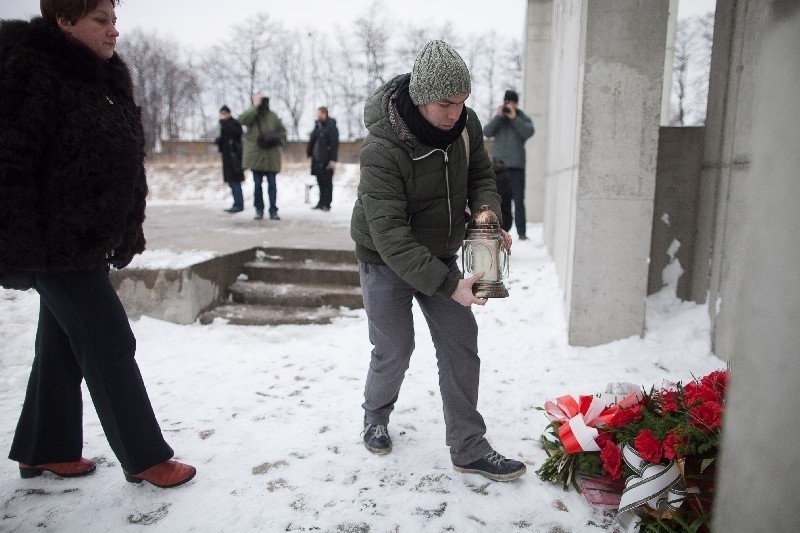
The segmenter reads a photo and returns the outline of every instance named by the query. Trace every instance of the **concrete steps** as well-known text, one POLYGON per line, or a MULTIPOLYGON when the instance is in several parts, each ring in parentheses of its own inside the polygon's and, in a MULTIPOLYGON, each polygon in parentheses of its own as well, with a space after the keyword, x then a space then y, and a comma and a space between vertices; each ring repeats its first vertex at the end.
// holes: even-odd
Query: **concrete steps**
POLYGON ((351 310, 363 307, 357 264, 352 251, 281 248, 260 249, 255 260, 246 262, 243 266, 243 276, 228 287, 230 301, 203 313, 199 318, 201 323, 208 324, 219 318, 226 320, 230 324, 245 325, 312 324, 329 324, 334 318, 345 315, 351 310))

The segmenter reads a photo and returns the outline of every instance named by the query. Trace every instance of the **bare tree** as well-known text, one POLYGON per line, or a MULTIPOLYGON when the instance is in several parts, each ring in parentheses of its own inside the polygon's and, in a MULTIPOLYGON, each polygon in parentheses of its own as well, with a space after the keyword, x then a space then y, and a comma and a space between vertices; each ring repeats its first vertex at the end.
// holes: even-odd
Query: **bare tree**
POLYGON ((273 76, 270 77, 273 82, 271 87, 276 99, 284 105, 288 111, 292 122, 292 130, 291 135, 295 138, 299 138, 299 123, 304 112, 308 87, 308 76, 305 68, 307 63, 306 52, 298 31, 281 33, 274 47, 272 56, 273 76))
POLYGON ((180 57, 179 47, 173 42, 161 39, 156 34, 146 34, 139 30, 133 30, 119 47, 120 56, 124 57, 131 70, 135 96, 142 111, 142 121, 145 134, 146 150, 151 151, 157 149, 160 141, 166 138, 176 138, 180 136, 182 124, 194 111, 200 99, 201 87, 195 75, 180 57))
POLYGON ((358 40, 360 49, 364 56, 364 68, 366 77, 364 87, 366 94, 371 95, 376 89, 387 81, 385 75, 387 64, 388 43, 390 35, 388 22, 383 15, 383 4, 381 0, 374 0, 366 13, 355 20, 355 35, 358 40))
POLYGON ((360 137, 364 130, 363 125, 363 104, 372 93, 365 96, 363 91, 359 89, 358 76, 360 69, 354 57, 354 53, 343 32, 338 32, 339 53, 337 59, 340 65, 338 69, 339 75, 337 79, 338 96, 342 101, 344 109, 344 117, 348 139, 354 139, 360 137))
POLYGON ((475 108, 482 121, 488 121, 491 117, 498 98, 499 73, 500 53, 497 46, 500 40, 495 32, 491 31, 484 36, 482 40, 483 45, 476 59, 476 64, 473 71, 473 82, 481 87, 482 91, 479 93, 480 99, 476 98, 475 108))
POLYGON ((713 12, 706 15, 686 18, 678 21, 675 39, 675 53, 673 65, 672 96, 671 100, 672 116, 670 123, 675 125, 702 124, 705 120, 707 101, 714 19, 713 12))
POLYGON ((336 71, 334 58, 326 35, 315 32, 309 32, 309 59, 308 63, 310 68, 312 99, 316 102, 315 106, 325 105, 332 115, 336 115, 336 87, 335 80, 341 75, 336 71))
POLYGON ((687 100, 688 77, 691 54, 691 43, 692 39, 691 22, 689 19, 683 19, 678 21, 676 30, 675 45, 675 49, 673 63, 673 91, 675 98, 675 106, 672 119, 670 125, 683 125, 685 120, 687 100))
POLYGON ((230 36, 219 44, 212 47, 206 57, 204 71, 210 86, 215 87, 215 91, 227 97, 222 100, 234 99, 238 107, 247 109, 251 104, 251 94, 266 86, 267 76, 268 53, 272 44, 272 35, 283 28, 278 24, 272 24, 268 14, 257 14, 251 19, 231 29, 230 36))
POLYGON ((431 28, 427 26, 418 26, 410 25, 406 27, 400 43, 396 50, 397 62, 401 71, 407 72, 411 70, 415 59, 418 52, 427 42, 433 38, 433 32, 431 28))

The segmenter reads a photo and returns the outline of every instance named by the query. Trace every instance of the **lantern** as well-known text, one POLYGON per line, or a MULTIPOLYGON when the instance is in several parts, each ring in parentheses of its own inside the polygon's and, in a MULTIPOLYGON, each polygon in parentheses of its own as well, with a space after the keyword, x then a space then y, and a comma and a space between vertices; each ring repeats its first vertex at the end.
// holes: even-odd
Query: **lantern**
POLYGON ((473 285, 473 294, 479 298, 501 298, 508 297, 508 292, 502 281, 508 277, 509 269, 509 259, 508 252, 503 245, 503 240, 500 227, 499 219, 488 205, 483 205, 472 217, 468 226, 462 252, 462 266, 465 276, 484 271, 484 276, 473 285))

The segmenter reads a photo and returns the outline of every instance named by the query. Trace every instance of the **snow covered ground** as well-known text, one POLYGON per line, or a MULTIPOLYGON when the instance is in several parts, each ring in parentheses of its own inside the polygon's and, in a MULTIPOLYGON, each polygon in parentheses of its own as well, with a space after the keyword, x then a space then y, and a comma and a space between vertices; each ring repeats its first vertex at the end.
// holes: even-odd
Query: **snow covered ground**
MULTIPOLYGON (((166 532, 293 531, 355 532, 486 531, 584 532, 616 529, 611 518, 591 509, 578 494, 541 482, 534 472, 546 457, 537 441, 548 421, 536 408, 555 396, 600 392, 611 382, 630 382, 647 386, 664 380, 686 380, 726 365, 710 353, 707 307, 678 301, 669 287, 647 300, 647 332, 644 338, 633 337, 590 349, 568 346, 561 292, 538 225, 530 225, 528 241, 513 245, 508 297, 474 309, 480 328, 480 351, 483 364, 479 407, 488 424, 488 438, 500 453, 525 461, 529 474, 506 485, 452 471, 446 446, 434 351, 422 316, 416 309, 417 347, 389 428, 395 446, 390 456, 373 456, 360 444, 362 391, 370 350, 363 310, 324 326, 243 327, 221 323, 178 325, 145 317, 131 323, 138 342, 137 358, 162 429, 179 458, 198 467, 197 479, 171 491, 126 483, 85 391, 84 455, 100 463, 96 473, 86 478, 60 479, 51 476, 22 480, 13 461, 0 461, 0 531, 162 531, 166 532)), ((0 450, 9 449, 29 373, 38 309, 36 293, 0 291, 0 450)), ((155 202, 196 202, 199 207, 227 207, 229 197, 214 166, 201 173, 151 171, 150 180, 155 202), (175 182, 186 183, 183 192, 175 190, 175 182)), ((302 203, 307 178, 299 167, 278 176, 282 216, 323 216, 302 203)), ((337 170, 334 210, 329 213, 332 223, 346 225, 358 168, 352 165, 337 170)), ((151 249, 138 260, 141 267, 151 257, 161 265, 170 255, 151 249)))

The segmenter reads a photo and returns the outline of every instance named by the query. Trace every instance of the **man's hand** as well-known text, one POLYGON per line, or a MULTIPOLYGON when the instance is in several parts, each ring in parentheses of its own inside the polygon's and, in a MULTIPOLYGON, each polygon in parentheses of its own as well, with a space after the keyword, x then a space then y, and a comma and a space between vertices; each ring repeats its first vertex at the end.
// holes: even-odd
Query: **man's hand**
POLYGON ((458 285, 451 297, 457 302, 467 308, 473 304, 481 305, 485 305, 487 300, 475 297, 472 292, 472 288, 475 283, 484 276, 484 272, 478 272, 469 278, 461 279, 459 280, 458 285))
POLYGON ((334 169, 336 164, 336 161, 330 161, 327 166, 328 169, 334 169))
POLYGON ((510 235, 504 230, 500 230, 502 240, 503 242, 503 246, 506 250, 509 256, 511 255, 511 251, 512 239, 510 235))

